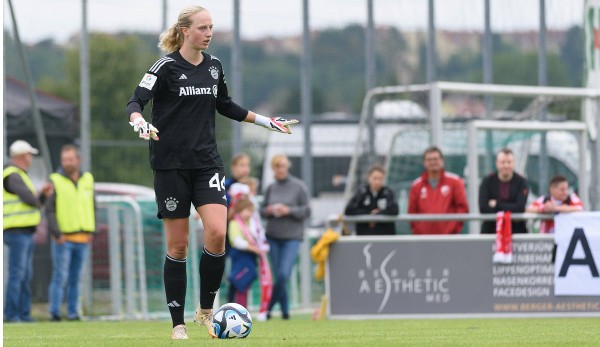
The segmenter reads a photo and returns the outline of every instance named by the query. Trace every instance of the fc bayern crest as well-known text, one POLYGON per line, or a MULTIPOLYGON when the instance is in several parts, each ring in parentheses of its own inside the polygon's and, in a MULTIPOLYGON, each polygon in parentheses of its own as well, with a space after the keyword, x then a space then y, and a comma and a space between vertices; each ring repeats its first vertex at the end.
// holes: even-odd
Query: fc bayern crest
POLYGON ((170 197, 165 200, 166 209, 171 212, 173 211, 177 208, 178 202, 175 198, 171 197, 170 197))
POLYGON ((216 67, 212 66, 209 69, 210 72, 212 77, 216 80, 219 76, 219 71, 216 67))

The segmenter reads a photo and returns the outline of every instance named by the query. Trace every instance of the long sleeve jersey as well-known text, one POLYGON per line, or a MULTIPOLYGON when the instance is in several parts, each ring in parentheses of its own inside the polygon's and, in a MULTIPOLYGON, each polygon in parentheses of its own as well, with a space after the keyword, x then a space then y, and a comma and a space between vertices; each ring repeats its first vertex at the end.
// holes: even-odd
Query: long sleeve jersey
POLYGON ((142 112, 146 104, 153 99, 151 123, 159 130, 160 141, 150 141, 150 161, 152 169, 196 169, 222 167, 223 163, 218 153, 215 135, 215 111, 229 118, 239 121, 244 120, 249 111, 232 102, 229 96, 221 62, 214 56, 202 52, 203 59, 200 64, 194 65, 185 60, 177 50, 161 58, 150 67, 135 90, 134 94, 127 105, 126 110, 128 117, 134 112, 142 112))

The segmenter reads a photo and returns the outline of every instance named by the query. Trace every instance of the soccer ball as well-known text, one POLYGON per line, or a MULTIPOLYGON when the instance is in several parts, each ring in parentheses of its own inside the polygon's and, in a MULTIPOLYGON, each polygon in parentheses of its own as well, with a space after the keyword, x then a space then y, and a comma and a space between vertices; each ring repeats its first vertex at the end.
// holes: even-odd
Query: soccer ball
POLYGON ((250 314, 246 308, 236 303, 228 303, 223 305, 214 312, 213 319, 213 326, 217 337, 221 339, 236 338, 244 338, 249 335, 252 327, 252 319, 250 314))

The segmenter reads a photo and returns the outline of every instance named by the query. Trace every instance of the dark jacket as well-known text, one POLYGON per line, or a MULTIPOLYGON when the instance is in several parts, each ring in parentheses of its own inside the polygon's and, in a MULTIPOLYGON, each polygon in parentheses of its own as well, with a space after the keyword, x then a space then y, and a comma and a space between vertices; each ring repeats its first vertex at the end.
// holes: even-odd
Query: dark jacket
MULTIPOLYGON (((495 213, 499 211, 509 211, 513 213, 522 213, 525 211, 529 190, 528 182, 525 178, 515 172, 509 183, 509 198, 506 200, 501 200, 499 194, 499 187, 500 181, 497 173, 492 173, 484 178, 479 188, 479 209, 481 213, 495 213), (498 202, 494 208, 489 206, 489 200, 494 199, 498 202)), ((495 221, 489 221, 482 223, 481 234, 493 234, 496 232, 495 221)), ((512 233, 527 233, 526 225, 525 221, 512 221, 512 233)))
MULTIPOLYGON (((357 192, 348 203, 344 213, 347 215, 370 215, 371 211, 375 209, 379 209, 378 215, 397 215, 399 210, 396 198, 394 192, 390 189, 384 186, 381 190, 374 195, 370 191, 367 183, 359 188, 357 192)), ((395 235, 395 223, 356 223, 356 235, 395 235)))

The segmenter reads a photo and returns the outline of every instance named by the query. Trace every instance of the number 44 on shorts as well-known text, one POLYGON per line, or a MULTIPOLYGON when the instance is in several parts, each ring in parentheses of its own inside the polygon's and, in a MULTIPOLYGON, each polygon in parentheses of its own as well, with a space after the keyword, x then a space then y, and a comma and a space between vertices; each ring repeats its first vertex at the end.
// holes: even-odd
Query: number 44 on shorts
POLYGON ((219 173, 215 173, 209 182, 209 187, 212 188, 216 188, 219 192, 223 190, 224 192, 225 190, 225 177, 224 175, 220 181, 219 178, 219 173))

